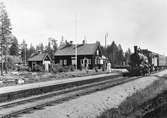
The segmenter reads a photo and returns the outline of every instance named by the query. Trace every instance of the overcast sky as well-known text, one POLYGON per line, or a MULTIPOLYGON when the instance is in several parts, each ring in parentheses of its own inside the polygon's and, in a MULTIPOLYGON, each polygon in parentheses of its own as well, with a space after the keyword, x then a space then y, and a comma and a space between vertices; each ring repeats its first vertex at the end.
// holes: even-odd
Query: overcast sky
POLYGON ((3 0, 7 8, 9 16, 11 19, 12 26, 14 35, 18 38, 19 42, 25 39, 27 43, 35 45, 41 42, 47 43, 48 37, 53 37, 60 41, 63 34, 65 40, 71 40, 75 41, 75 19, 77 19, 77 39, 79 43, 86 37, 87 42, 93 42, 100 41, 103 46, 104 42, 105 33, 108 32, 109 36, 107 40, 107 44, 111 44, 113 40, 118 44, 119 42, 125 50, 129 47, 132 48, 135 44, 140 46, 142 48, 147 48, 156 52, 167 55, 167 0, 3 0))

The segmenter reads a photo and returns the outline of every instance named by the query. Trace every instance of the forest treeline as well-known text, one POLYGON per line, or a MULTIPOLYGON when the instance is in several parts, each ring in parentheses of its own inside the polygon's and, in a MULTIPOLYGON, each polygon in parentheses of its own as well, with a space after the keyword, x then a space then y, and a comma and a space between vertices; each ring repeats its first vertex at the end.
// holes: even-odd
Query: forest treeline
MULTIPOLYGON (((21 56, 22 60, 24 61, 28 59, 33 53, 44 52, 48 52, 53 60, 54 58, 54 54, 57 50, 59 45, 60 46, 63 43, 67 43, 67 41, 63 42, 61 40, 60 44, 58 44, 56 39, 54 38, 48 38, 48 43, 44 45, 45 44, 41 43, 35 46, 31 44, 29 45, 27 44, 25 40, 23 40, 21 44, 18 44, 18 41, 16 37, 14 37, 10 47, 9 50, 9 54, 12 55, 17 56, 21 56)), ((111 44, 105 47, 101 45, 101 48, 104 56, 108 58, 111 61, 112 65, 116 65, 114 66, 121 65, 126 65, 128 64, 128 60, 131 53, 131 50, 129 49, 124 51, 122 48, 121 44, 116 44, 114 40, 111 44)))

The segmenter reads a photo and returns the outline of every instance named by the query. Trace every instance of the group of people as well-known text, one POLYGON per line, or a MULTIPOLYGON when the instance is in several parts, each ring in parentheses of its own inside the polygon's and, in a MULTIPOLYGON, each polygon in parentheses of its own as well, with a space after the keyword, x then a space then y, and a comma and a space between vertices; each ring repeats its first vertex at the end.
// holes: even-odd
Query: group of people
POLYGON ((111 65, 110 61, 108 61, 104 63, 103 66, 103 71, 105 71, 109 73, 112 71, 111 66, 111 65))
MULTIPOLYGON (((110 73, 112 71, 111 67, 111 63, 112 62, 108 61, 102 64, 100 65, 102 66, 95 66, 95 68, 94 68, 96 72, 98 72, 98 68, 102 68, 102 70, 108 72, 106 73, 110 73)), ((81 64, 81 69, 84 69, 86 72, 87 74, 89 69, 89 64, 88 63, 85 65, 81 64)))

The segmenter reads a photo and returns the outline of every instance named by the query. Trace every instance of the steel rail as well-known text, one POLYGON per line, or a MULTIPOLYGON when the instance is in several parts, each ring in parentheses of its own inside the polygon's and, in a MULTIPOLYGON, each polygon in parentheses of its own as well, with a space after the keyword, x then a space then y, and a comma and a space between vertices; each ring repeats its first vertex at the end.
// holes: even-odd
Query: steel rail
POLYGON ((76 97, 85 95, 98 91, 113 87, 131 81, 141 78, 142 77, 129 77, 131 78, 125 77, 116 77, 118 78, 110 79, 109 79, 95 83, 88 84, 86 85, 78 86, 68 89, 57 91, 32 97, 23 99, 0 104, 0 117, 4 118, 8 118, 12 116, 15 116, 19 114, 31 111, 35 109, 39 109, 46 106, 54 104, 63 103, 61 102, 65 101, 76 98, 76 97))

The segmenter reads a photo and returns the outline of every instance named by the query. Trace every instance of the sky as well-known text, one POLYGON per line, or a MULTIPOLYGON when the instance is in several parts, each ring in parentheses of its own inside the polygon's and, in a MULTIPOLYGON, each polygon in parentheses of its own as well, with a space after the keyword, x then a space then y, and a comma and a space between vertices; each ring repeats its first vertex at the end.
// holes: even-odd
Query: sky
POLYGON ((24 39, 29 44, 37 45, 42 42, 47 45, 48 38, 51 37, 57 39, 59 43, 63 35, 64 40, 72 41, 80 43, 85 39, 86 39, 88 43, 93 43, 99 40, 103 46, 104 45, 105 39, 105 34, 108 32, 107 45, 110 45, 114 40, 117 44, 121 44, 124 50, 128 48, 133 49, 133 45, 137 45, 141 48, 146 48, 155 52, 162 54, 167 54, 167 1, 165 0, 1 0, 5 4, 10 18, 13 30, 12 29, 13 33, 18 39, 20 43, 24 39))

